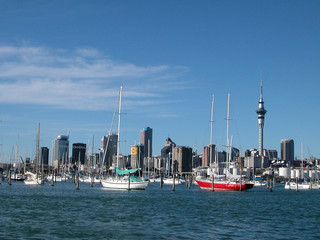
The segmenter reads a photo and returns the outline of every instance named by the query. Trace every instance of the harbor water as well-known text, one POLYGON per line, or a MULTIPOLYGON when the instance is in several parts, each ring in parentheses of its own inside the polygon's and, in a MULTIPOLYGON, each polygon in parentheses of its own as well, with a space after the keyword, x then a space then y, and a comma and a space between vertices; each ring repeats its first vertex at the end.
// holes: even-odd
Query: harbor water
POLYGON ((73 182, 66 182, 56 183, 53 188, 47 183, 42 186, 27 186, 22 182, 13 182, 10 187, 5 181, 0 186, 0 239, 320 239, 320 212, 319 208, 320 190, 307 190, 303 191, 285 190, 283 184, 278 186, 271 192, 264 187, 255 188, 246 192, 215 192, 201 190, 194 185, 190 190, 183 185, 178 185, 174 192, 171 185, 160 188, 158 183, 150 183, 146 191, 113 191, 103 189, 100 184, 96 184, 92 187, 85 183, 80 183, 80 190, 76 190, 73 182))

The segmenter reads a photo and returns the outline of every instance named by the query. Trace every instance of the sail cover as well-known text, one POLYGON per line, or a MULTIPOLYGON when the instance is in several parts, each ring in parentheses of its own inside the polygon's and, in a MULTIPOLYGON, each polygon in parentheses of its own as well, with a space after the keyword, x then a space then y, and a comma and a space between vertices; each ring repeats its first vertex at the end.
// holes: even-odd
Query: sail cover
POLYGON ((116 174, 122 175, 136 172, 137 171, 141 169, 139 168, 138 168, 127 170, 121 170, 117 168, 116 170, 116 174))

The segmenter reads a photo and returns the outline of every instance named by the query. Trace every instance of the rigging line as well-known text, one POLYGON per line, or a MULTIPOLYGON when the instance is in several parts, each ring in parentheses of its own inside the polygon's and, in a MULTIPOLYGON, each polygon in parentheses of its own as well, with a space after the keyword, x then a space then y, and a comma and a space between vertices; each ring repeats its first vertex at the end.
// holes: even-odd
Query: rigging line
POLYGON ((109 144, 110 139, 110 135, 112 132, 115 116, 117 111, 117 107, 119 103, 119 99, 118 99, 115 105, 115 110, 114 108, 112 120, 108 136, 107 137, 107 141, 104 151, 103 155, 102 168, 102 170, 105 163, 105 160, 107 151, 109 144))

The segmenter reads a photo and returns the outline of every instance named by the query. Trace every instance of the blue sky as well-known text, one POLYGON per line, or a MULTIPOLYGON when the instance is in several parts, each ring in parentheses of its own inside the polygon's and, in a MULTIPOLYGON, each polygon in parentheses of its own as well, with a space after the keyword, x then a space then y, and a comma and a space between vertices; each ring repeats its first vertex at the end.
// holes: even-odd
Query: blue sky
POLYGON ((52 148, 52 142, 59 134, 70 134, 70 143, 82 142, 92 146, 94 136, 94 150, 98 151, 101 137, 109 130, 118 95, 119 87, 123 85, 123 111, 121 133, 121 153, 129 154, 131 145, 139 141, 140 130, 147 126, 153 127, 153 154, 159 154, 168 135, 177 145, 189 146, 201 152, 203 147, 210 142, 210 113, 212 94, 215 98, 214 113, 213 142, 218 145, 218 150, 225 150, 226 136, 227 95, 231 93, 230 116, 230 134, 233 138, 233 146, 243 150, 258 147, 258 123, 255 111, 258 107, 261 72, 263 76, 265 107, 267 111, 264 130, 264 148, 280 150, 280 139, 291 138, 295 140, 295 155, 300 158, 302 142, 304 157, 320 157, 319 125, 320 55, 320 1, 104 1, 72 1, 0 1, 0 80, 1 162, 8 162, 12 158, 14 146, 18 144, 20 155, 33 157, 35 153, 37 128, 39 121, 41 125, 41 146, 52 148))

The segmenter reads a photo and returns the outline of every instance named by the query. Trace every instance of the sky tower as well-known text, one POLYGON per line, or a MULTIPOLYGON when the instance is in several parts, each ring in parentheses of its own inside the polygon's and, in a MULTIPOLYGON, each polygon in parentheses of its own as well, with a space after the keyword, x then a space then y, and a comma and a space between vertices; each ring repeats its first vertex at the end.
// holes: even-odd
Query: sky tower
POLYGON ((261 85, 260 94, 259 107, 256 111, 256 112, 258 115, 259 133, 259 155, 262 156, 263 154, 263 137, 264 119, 264 115, 265 115, 267 111, 264 108, 263 94, 262 87, 263 89, 262 82, 262 77, 261 79, 261 85))

